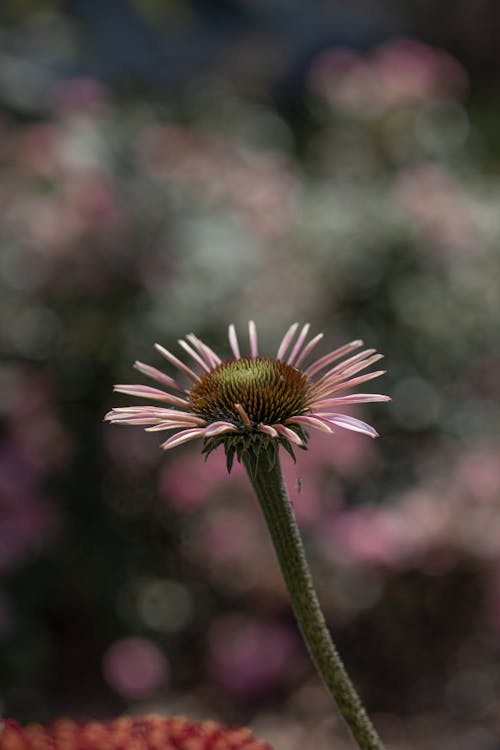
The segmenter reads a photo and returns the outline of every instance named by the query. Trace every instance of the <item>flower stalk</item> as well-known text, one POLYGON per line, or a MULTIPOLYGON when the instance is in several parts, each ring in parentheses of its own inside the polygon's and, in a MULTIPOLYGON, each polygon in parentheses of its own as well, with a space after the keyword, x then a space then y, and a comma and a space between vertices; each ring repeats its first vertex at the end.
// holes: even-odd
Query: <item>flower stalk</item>
POLYGON ((296 619, 314 664, 334 699, 360 750, 384 750, 383 745, 348 675, 328 630, 313 584, 303 545, 282 475, 278 456, 265 450, 258 451, 250 450, 244 452, 242 459, 261 506, 288 590, 296 619))

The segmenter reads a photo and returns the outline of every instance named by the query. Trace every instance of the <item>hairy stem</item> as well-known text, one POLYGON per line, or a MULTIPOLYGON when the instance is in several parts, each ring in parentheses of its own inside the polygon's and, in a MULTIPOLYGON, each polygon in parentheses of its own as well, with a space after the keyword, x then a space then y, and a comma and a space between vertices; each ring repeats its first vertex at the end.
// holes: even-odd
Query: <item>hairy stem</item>
POLYGON ((294 613, 313 662, 335 701, 353 736, 361 750, 384 750, 382 743, 375 730, 348 675, 328 630, 313 584, 300 535, 282 476, 279 459, 274 460, 263 450, 257 455, 251 450, 243 454, 243 461, 262 508, 290 596, 294 613))

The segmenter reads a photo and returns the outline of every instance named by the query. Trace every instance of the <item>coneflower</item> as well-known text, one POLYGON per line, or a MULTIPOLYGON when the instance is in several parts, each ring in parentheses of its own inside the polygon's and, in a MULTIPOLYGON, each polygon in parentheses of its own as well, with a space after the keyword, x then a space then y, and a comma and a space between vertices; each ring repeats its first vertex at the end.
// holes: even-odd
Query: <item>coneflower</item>
POLYGON ((114 408, 104 418, 116 424, 145 425, 147 431, 178 431, 160 446, 166 450, 199 438, 203 439, 208 452, 222 442, 225 447, 230 468, 235 452, 239 459, 252 443, 257 445, 263 435, 290 450, 292 446, 307 447, 307 429, 313 428, 330 434, 338 427, 377 437, 375 429, 361 420, 334 411, 344 405, 391 400, 385 395, 356 393, 345 396, 345 391, 384 374, 383 370, 359 374, 383 357, 373 349, 361 349, 364 341, 356 340, 334 350, 305 367, 305 362, 324 334, 319 334, 308 341, 309 324, 304 325, 296 338, 298 324, 294 323, 287 331, 274 358, 259 356, 256 325, 249 321, 249 356, 242 356, 234 325, 229 325, 229 341, 233 356, 224 360, 192 333, 178 343, 190 356, 195 364, 190 367, 162 346, 156 344, 157 351, 191 383, 188 387, 181 386, 178 381, 154 367, 137 361, 135 368, 161 385, 163 389, 142 385, 115 385, 118 392, 169 404, 165 407, 149 405, 114 408))
POLYGON ((300 328, 296 322, 287 330, 274 357, 259 356, 256 325, 249 321, 249 354, 243 357, 234 325, 229 325, 229 340, 232 356, 223 359, 192 333, 178 343, 193 361, 190 366, 159 344, 155 348, 189 382, 187 386, 156 368, 141 362, 134 363, 137 370, 161 384, 162 388, 139 385, 116 385, 115 391, 163 403, 167 406, 131 406, 112 409, 104 419, 115 424, 142 425, 149 431, 177 431, 160 446, 167 450, 196 439, 203 439, 203 452, 208 454, 220 445, 224 447, 229 472, 235 457, 244 464, 261 505, 291 598, 295 615, 313 660, 362 750, 382 750, 383 746, 347 674, 330 636, 313 586, 301 539, 282 477, 278 452, 280 445, 293 455, 293 447, 306 448, 309 428, 332 434, 337 427, 362 433, 373 438, 379 436, 374 428, 361 420, 336 411, 340 407, 352 404, 390 401, 389 397, 382 394, 345 392, 383 374, 383 370, 363 372, 383 357, 373 349, 363 349, 363 341, 355 339, 307 365, 308 358, 321 339, 322 333, 308 339, 309 323, 300 328))

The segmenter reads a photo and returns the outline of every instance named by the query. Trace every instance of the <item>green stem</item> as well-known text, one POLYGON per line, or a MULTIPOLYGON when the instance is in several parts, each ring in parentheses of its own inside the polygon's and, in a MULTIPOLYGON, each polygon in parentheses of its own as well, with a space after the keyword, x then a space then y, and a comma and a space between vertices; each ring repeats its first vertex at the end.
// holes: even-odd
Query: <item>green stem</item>
POLYGON ((375 730, 347 673, 329 633, 313 584, 300 535, 282 476, 278 457, 274 462, 263 449, 258 456, 250 449, 242 458, 258 498, 267 523, 291 600, 296 619, 315 666, 326 684, 361 750, 384 750, 382 743, 375 730))

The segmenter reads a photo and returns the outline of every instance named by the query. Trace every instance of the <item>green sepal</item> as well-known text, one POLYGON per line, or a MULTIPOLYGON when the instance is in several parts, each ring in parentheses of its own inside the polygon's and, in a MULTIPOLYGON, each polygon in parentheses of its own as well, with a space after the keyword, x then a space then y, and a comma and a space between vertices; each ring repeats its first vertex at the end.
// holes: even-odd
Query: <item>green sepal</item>
MULTIPOLYGON (((227 472, 231 473, 235 457, 240 464, 245 454, 252 453, 255 459, 251 463, 256 473, 261 463, 260 459, 263 452, 266 457, 266 464, 271 471, 275 466, 278 459, 278 451, 280 446, 284 448, 295 463, 294 447, 285 437, 281 436, 274 438, 259 432, 243 432, 216 436, 205 439, 202 451, 206 459, 215 450, 222 445, 225 449, 227 472)), ((294 429, 305 445, 299 447, 303 450, 307 449, 308 434, 299 426, 293 426, 294 429)))

